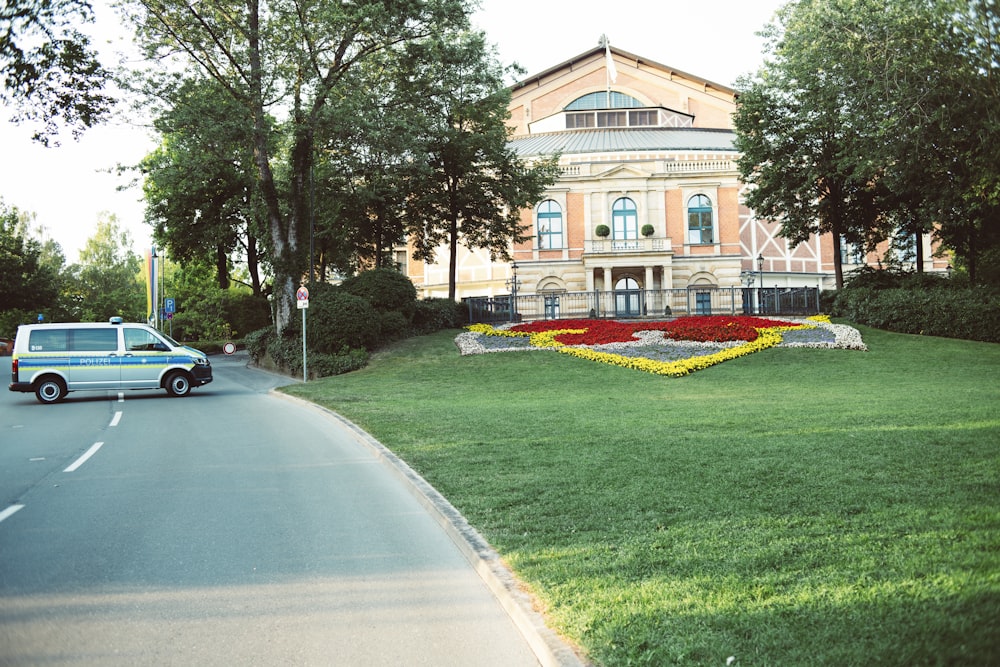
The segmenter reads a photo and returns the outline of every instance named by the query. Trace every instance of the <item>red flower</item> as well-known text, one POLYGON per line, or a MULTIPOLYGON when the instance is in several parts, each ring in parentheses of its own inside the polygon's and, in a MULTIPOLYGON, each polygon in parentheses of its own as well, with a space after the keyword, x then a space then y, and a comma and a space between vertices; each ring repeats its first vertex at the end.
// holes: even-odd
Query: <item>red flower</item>
POLYGON ((557 335, 555 340, 566 345, 593 345, 633 341, 635 332, 656 330, 664 332, 665 338, 703 342, 754 341, 758 337, 757 329, 779 326, 787 326, 787 322, 779 322, 762 318, 743 316, 695 316, 680 318, 672 321, 626 322, 584 319, 570 320, 540 320, 515 326, 511 329, 518 332, 533 333, 555 330, 583 329, 586 333, 557 335))

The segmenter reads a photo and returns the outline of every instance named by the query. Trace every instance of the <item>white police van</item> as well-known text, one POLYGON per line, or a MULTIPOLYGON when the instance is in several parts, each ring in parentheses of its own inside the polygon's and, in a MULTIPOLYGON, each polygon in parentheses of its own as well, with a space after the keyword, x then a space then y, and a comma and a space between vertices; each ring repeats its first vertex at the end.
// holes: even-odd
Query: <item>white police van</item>
POLYGON ((212 366, 204 353, 178 343, 150 326, 127 323, 116 317, 105 323, 80 323, 23 325, 19 327, 15 339, 12 357, 12 379, 8 390, 16 392, 33 392, 41 403, 54 403, 60 401, 71 391, 163 388, 172 396, 185 396, 195 387, 212 382, 212 366))

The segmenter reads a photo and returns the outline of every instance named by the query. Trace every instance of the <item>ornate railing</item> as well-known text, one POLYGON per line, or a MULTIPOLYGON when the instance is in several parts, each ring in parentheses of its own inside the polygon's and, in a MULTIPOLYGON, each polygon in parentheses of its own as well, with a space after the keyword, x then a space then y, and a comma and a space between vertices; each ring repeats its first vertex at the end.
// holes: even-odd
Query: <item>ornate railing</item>
POLYGON ((469 297, 462 300, 468 307, 469 321, 496 323, 542 319, 611 318, 659 319, 695 315, 747 314, 751 315, 810 315, 819 313, 819 290, 814 288, 690 287, 685 289, 575 292, 505 295, 490 297, 469 297))

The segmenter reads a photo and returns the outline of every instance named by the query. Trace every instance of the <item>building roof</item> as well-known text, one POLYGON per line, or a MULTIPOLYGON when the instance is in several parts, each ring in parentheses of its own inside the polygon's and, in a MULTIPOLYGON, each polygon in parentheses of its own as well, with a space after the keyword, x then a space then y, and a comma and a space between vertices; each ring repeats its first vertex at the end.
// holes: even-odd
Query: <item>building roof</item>
POLYGON ((514 137, 509 144, 519 156, 531 156, 561 154, 575 154, 632 151, 736 151, 734 143, 735 135, 732 131, 719 129, 677 128, 656 127, 578 130, 554 132, 514 137))
MULTIPOLYGON (((728 86, 723 85, 634 54, 611 45, 610 48, 611 52, 633 63, 637 67, 644 65, 652 67, 673 75, 678 75, 695 83, 705 89, 712 89, 735 96, 736 91, 728 86)), ((527 77, 513 84, 510 90, 515 91, 530 85, 536 85, 547 77, 564 69, 572 69, 577 63, 588 60, 598 54, 603 55, 605 51, 604 46, 598 46, 536 74, 527 77)))

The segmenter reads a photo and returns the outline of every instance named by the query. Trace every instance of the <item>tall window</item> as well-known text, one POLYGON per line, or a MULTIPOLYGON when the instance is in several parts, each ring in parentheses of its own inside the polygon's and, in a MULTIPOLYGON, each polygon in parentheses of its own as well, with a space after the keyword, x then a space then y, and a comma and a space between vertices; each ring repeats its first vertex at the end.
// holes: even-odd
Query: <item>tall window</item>
POLYGON ((537 208, 537 233, 539 249, 559 249, 564 247, 562 212, 558 203, 550 199, 542 202, 537 208))
POLYGON ((709 244, 714 243, 713 214, 711 201, 706 195, 695 195, 688 200, 688 228, 689 232, 688 239, 689 244, 709 244))
POLYGON ((638 238, 637 209, 634 201, 626 197, 615 200, 612 209, 612 221, 613 239, 618 240, 633 240, 638 238))

